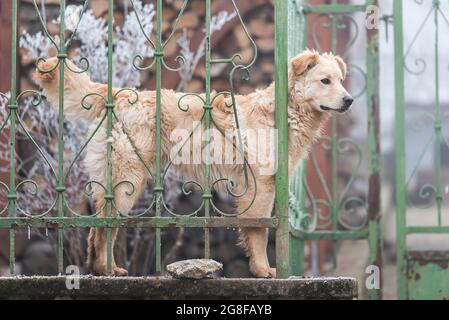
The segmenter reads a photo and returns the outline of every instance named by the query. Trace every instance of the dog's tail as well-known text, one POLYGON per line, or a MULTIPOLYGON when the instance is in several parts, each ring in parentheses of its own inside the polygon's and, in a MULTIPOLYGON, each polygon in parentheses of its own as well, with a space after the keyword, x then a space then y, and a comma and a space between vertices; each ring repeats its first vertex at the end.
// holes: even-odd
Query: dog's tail
MULTIPOLYGON (((64 87, 64 114, 70 120, 75 120, 79 119, 92 120, 98 117, 105 108, 105 100, 107 92, 107 85, 92 82, 86 73, 79 73, 82 71, 69 60, 65 58, 64 87)), ((63 62, 54 57, 40 62, 33 75, 33 80, 43 89, 43 93, 51 104, 58 112, 59 108, 60 70, 60 68, 63 62)))

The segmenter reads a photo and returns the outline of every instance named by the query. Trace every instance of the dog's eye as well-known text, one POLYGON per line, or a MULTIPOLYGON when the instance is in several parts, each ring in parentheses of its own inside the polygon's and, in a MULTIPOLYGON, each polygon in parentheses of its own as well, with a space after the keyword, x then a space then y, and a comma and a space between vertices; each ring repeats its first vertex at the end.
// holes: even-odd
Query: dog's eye
POLYGON ((322 83, 326 85, 330 85, 331 84, 331 80, 326 78, 326 79, 321 80, 322 83))

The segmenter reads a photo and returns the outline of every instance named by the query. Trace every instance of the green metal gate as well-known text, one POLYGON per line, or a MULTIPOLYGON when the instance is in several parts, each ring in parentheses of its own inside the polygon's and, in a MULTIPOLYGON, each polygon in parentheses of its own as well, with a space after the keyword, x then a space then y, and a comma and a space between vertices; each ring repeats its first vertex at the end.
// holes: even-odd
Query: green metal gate
POLYGON ((447 54, 442 55, 443 42, 447 42, 447 35, 449 22, 444 1, 439 0, 427 1, 410 1, 394 0, 395 53, 395 94, 396 104, 395 115, 396 185, 397 263, 398 299, 449 299, 449 255, 446 249, 435 250, 435 242, 446 242, 449 240, 437 238, 449 234, 448 222, 445 218, 445 204, 447 189, 443 174, 446 167, 448 142, 444 122, 447 115, 447 106, 443 102, 442 80, 447 79, 447 67, 443 61, 447 54), (423 159, 429 155, 434 160, 430 166, 433 173, 427 180, 417 179, 417 173, 423 166, 423 159), (424 29, 435 36, 425 39, 425 46, 432 50, 428 56, 416 56, 423 54, 419 48, 419 41, 424 29), (417 91, 425 93, 425 101, 417 103, 415 93, 410 90, 408 81, 418 81, 420 85, 417 91), (425 140, 411 141, 408 132, 413 126, 425 140), (419 21, 405 21, 412 9, 425 13, 420 15, 419 21), (421 244, 417 249, 412 245, 413 239, 421 244), (417 127, 412 117, 416 117, 421 124, 417 127), (433 244, 423 245, 432 239, 436 239, 433 244), (411 31, 413 25, 417 29, 411 31))
MULTIPOLYGON (((291 260, 293 275, 303 275, 306 270, 306 258, 305 249, 308 242, 325 240, 332 241, 334 248, 334 265, 336 261, 336 243, 342 240, 367 240, 369 247, 369 255, 367 265, 375 266, 382 270, 382 256, 380 222, 380 162, 378 84, 378 34, 375 28, 368 30, 365 26, 366 13, 369 6, 377 5, 377 1, 367 0, 360 4, 346 4, 333 0, 328 4, 316 5, 307 0, 301 1, 293 0, 297 10, 290 10, 290 25, 298 27, 303 36, 290 40, 290 53, 293 55, 308 46, 321 51, 327 50, 341 55, 348 60, 350 77, 361 75, 362 88, 354 93, 359 104, 353 108, 360 112, 362 108, 366 110, 366 128, 366 138, 364 147, 361 142, 340 134, 337 129, 338 119, 333 117, 327 136, 324 136, 310 156, 309 165, 303 165, 294 176, 290 189, 291 229, 291 260), (356 164, 343 186, 338 187, 339 159, 349 152, 356 154, 356 164), (349 193, 354 187, 355 177, 361 172, 361 162, 366 164, 368 176, 364 183, 368 184, 365 196, 354 196, 349 193), (360 37, 363 39, 364 56, 361 64, 353 63, 349 57, 349 52, 360 37), (353 210, 363 212, 365 219, 356 225, 345 222, 343 216, 353 210), (319 163, 317 153, 323 149, 326 153, 326 163, 319 163), (319 185, 321 195, 314 194, 310 184, 314 183, 319 185), (323 33, 330 36, 323 41, 323 33), (325 177, 325 172, 330 166, 330 171, 325 177)), ((369 289, 368 294, 371 299, 380 299, 382 294, 380 289, 369 289)))
MULTIPOLYGON (((156 145, 155 168, 154 172, 144 163, 146 169, 153 180, 154 190, 154 200, 147 209, 134 216, 123 214, 113 217, 115 205, 114 196, 116 188, 124 183, 133 187, 130 181, 122 181, 113 186, 112 177, 112 161, 107 162, 107 183, 103 185, 97 181, 89 181, 90 188, 94 185, 104 189, 107 217, 99 217, 95 214, 77 212, 69 207, 65 197, 66 191, 66 179, 72 166, 91 139, 91 135, 74 156, 69 166, 64 169, 64 72, 87 72, 88 64, 82 71, 59 69, 59 110, 58 159, 56 165, 51 164, 47 159, 40 145, 27 133, 28 138, 50 167, 57 183, 55 203, 41 212, 26 212, 22 209, 17 194, 18 189, 27 186, 31 188, 30 197, 41 191, 34 180, 16 181, 15 153, 17 125, 27 132, 26 125, 18 116, 18 110, 21 99, 28 95, 33 95, 37 98, 34 102, 37 107, 42 99, 39 92, 30 90, 19 93, 17 89, 17 46, 18 0, 12 0, 11 20, 12 28, 11 44, 12 51, 10 95, 1 94, 7 101, 7 117, 0 122, 0 131, 9 128, 6 133, 10 142, 9 183, 0 182, 0 186, 7 195, 7 202, 0 207, 0 228, 9 229, 9 258, 10 272, 14 275, 15 255, 14 249, 16 228, 44 228, 57 230, 57 253, 58 269, 60 273, 64 273, 63 256, 64 229, 70 228, 98 227, 107 229, 107 265, 110 272, 112 267, 112 228, 152 228, 156 229, 155 254, 155 270, 161 272, 161 228, 174 227, 204 228, 204 256, 209 258, 209 228, 243 227, 276 229, 276 264, 278 278, 287 278, 290 274, 289 265, 288 175, 287 166, 280 166, 276 176, 276 185, 275 216, 258 219, 239 217, 241 213, 234 214, 219 211, 213 202, 212 191, 214 185, 221 181, 212 181, 209 160, 204 165, 204 181, 192 181, 183 183, 198 186, 202 193, 201 207, 187 215, 179 215, 167 209, 164 200, 164 176, 168 169, 162 167, 161 149, 161 80, 163 68, 173 72, 179 69, 167 65, 164 59, 164 49, 174 34, 189 0, 184 0, 171 34, 167 39, 162 39, 163 10, 163 0, 156 0, 156 36, 154 42, 141 25, 142 33, 154 50, 154 60, 147 66, 141 66, 142 57, 137 55, 134 60, 134 66, 143 72, 154 67, 156 80, 156 132, 155 137, 156 145), (169 212, 169 216, 161 216, 164 209, 169 212), (154 216, 149 215, 150 211, 154 211, 154 216), (200 211, 204 211, 204 216, 199 215, 200 211)), ((275 36, 276 126, 279 136, 279 142, 277 150, 277 163, 288 163, 288 45, 288 1, 275 1, 275 36)), ((231 91, 217 94, 229 94, 234 101, 232 77, 236 71, 247 73, 257 57, 257 49, 246 28, 235 1, 231 0, 234 11, 254 47, 254 57, 249 65, 238 64, 238 53, 227 59, 213 59, 211 53, 211 0, 205 0, 205 51, 206 88, 204 97, 194 93, 185 95, 201 100, 204 107, 203 119, 206 129, 212 126, 212 107, 211 66, 215 64, 226 64, 231 66, 230 81, 231 91)), ((113 26, 114 0, 108 0, 108 89, 105 97, 95 93, 82 98, 83 105, 88 96, 94 95, 105 101, 106 113, 92 135, 96 134, 101 125, 105 124, 108 139, 106 151, 110 161, 113 148, 111 139, 113 126, 118 119, 114 110, 117 93, 113 94, 113 65, 112 60, 114 37, 113 26)), ((40 70, 44 73, 54 71, 58 65, 67 67, 68 49, 74 37, 67 38, 65 31, 65 18, 66 0, 60 0, 60 23, 59 42, 52 38, 40 13, 37 3, 33 0, 36 14, 39 18, 43 31, 57 51, 58 64, 51 70, 40 70)), ((79 19, 81 20, 89 2, 85 0, 79 19)), ((127 89, 133 97, 138 94, 134 89, 127 89)), ((233 184, 226 176, 220 180, 233 184)), ((181 68, 184 58, 179 57, 181 68)), ((136 12, 136 18, 138 21, 140 12, 136 12)), ((212 138, 208 135, 206 143, 212 138)), ((137 100, 131 98, 130 103, 137 100)))

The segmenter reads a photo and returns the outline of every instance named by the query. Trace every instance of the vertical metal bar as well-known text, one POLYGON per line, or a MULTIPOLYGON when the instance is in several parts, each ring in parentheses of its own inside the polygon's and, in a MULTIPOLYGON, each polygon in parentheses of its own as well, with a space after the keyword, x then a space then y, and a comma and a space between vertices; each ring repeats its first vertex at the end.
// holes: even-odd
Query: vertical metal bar
POLYGON ((287 278, 290 274, 290 270, 289 239, 290 235, 289 228, 288 192, 289 188, 288 169, 288 131, 288 1, 275 1, 275 64, 276 68, 275 77, 275 95, 276 109, 275 116, 276 128, 278 133, 277 154, 277 166, 275 199, 275 212, 278 219, 278 224, 276 232, 276 260, 277 274, 278 278, 287 278))
MULTIPOLYGON (((205 59, 206 77, 205 81, 206 101, 204 108, 205 108, 205 151, 206 157, 205 162, 205 170, 203 186, 204 191, 203 193, 205 217, 208 218, 210 215, 210 200, 212 196, 210 188, 210 145, 211 137, 210 133, 211 119, 211 47, 210 43, 211 32, 210 28, 211 18, 211 0, 206 0, 206 18, 205 27, 206 31, 205 52, 205 59)), ((204 251, 205 258, 209 258, 210 254, 210 230, 207 228, 204 229, 205 245, 205 253, 204 251)))
MULTIPOLYGON (((161 217, 161 205, 163 189, 161 171, 161 78, 163 54, 162 39, 162 0, 157 0, 157 23, 156 50, 155 54, 156 64, 156 162, 156 168, 154 193, 156 198, 156 217, 161 217)), ((161 272, 161 232, 160 228, 156 228, 155 243, 156 259, 156 271, 157 273, 161 272)))
MULTIPOLYGON (((296 0, 289 0, 289 37, 288 41, 289 51, 289 58, 291 58, 306 48, 308 39, 307 16, 305 13, 301 12, 296 0), (301 36, 297 36, 298 29, 301 36)), ((290 236, 290 270, 292 275, 297 276, 303 275, 305 271, 305 241, 297 237, 290 236)), ((307 162, 303 161, 295 175, 293 180, 294 186, 294 194, 301 203, 301 212, 305 212, 305 190, 303 182, 307 174, 306 170, 307 162)), ((305 5, 307 1, 305 0, 303 4, 305 5)), ((300 219, 300 216, 295 218, 300 219)), ((290 213, 289 216, 292 218, 290 213)))
POLYGON ((407 299, 406 257, 406 196, 405 165, 405 137, 404 133, 405 125, 405 107, 404 84, 404 54, 403 31, 403 4, 402 0, 394 0, 394 20, 395 52, 395 162, 396 184, 396 231, 397 269, 397 291, 398 299, 407 299))
MULTIPOLYGON (((114 4, 113 0, 108 0, 108 81, 107 102, 106 106, 107 114, 107 170, 106 193, 105 197, 106 203, 106 214, 108 218, 112 218, 112 213, 113 207, 112 202, 114 198, 112 171, 112 138, 113 116, 114 103, 113 90, 113 75, 112 71, 113 65, 113 34, 114 4)), ((107 246, 107 269, 108 273, 112 273, 113 242, 112 235, 112 228, 106 228, 107 246)))
POLYGON ((435 199, 436 197, 438 226, 442 226, 442 202, 443 200, 442 187, 441 158, 442 132, 441 105, 439 83, 440 79, 440 73, 439 66, 440 68, 439 51, 439 26, 438 20, 440 1, 438 0, 433 0, 435 32, 435 75, 435 121, 434 125, 435 137, 435 175, 436 179, 435 183, 436 189, 435 199))
POLYGON ((312 241, 311 242, 310 250, 311 252, 311 257, 310 268, 311 276, 315 277, 319 276, 320 271, 319 256, 319 252, 318 241, 314 240, 312 241))
MULTIPOLYGON (((300 51, 305 50, 309 45, 309 21, 308 12, 303 10, 301 10, 298 14, 302 15, 302 29, 301 36, 302 38, 301 43, 298 44, 299 46, 300 51)), ((303 6, 307 6, 309 4, 309 0, 303 0, 303 6)), ((303 8, 297 8, 298 11, 303 8)))
MULTIPOLYGON (((58 55, 59 63, 59 97, 58 106, 59 110, 58 117, 58 184, 56 189, 58 196, 58 217, 64 217, 64 194, 65 190, 64 171, 63 161, 64 153, 64 143, 63 139, 64 135, 64 110, 65 62, 67 55, 65 45, 65 11, 66 1, 62 0, 60 2, 60 31, 59 35, 60 39, 58 55)), ((64 231, 62 228, 58 228, 57 235, 57 250, 58 270, 59 274, 63 274, 63 253, 64 231)))
MULTIPOLYGON (((367 49, 367 96, 368 118, 368 138, 369 160, 369 186, 368 197, 369 235, 368 239, 369 249, 369 265, 376 265, 382 272, 382 245, 381 218, 380 205, 381 201, 380 194, 381 188, 380 179, 381 175, 380 158, 380 121, 379 98, 379 52, 378 29, 374 28, 367 31, 368 44, 367 49)), ((373 289, 368 292, 369 298, 373 300, 377 300, 382 298, 382 289, 378 290, 373 289)), ((372 5, 378 5, 378 0, 370 1, 372 5)))
MULTIPOLYGON (((307 212, 306 203, 306 186, 305 182, 308 176, 307 165, 307 160, 303 160, 302 169, 299 196, 300 194, 301 208, 302 212, 307 212)), ((298 272, 300 275, 304 275, 306 270, 306 257, 305 250, 307 242, 304 240, 299 240, 300 250, 298 254, 300 260, 299 265, 298 272)), ((306 49, 309 45, 309 21, 307 12, 303 12, 304 16, 303 19, 303 27, 301 48, 302 50, 306 49)), ((309 0, 303 0, 304 7, 309 4, 309 0)))
MULTIPOLYGON (((16 52, 17 42, 17 0, 12 0, 11 25, 11 79, 10 98, 8 103, 8 107, 10 114, 10 173, 8 199, 8 216, 11 218, 15 217, 16 213, 16 205, 17 197, 15 185, 15 146, 16 130, 15 125, 17 109, 17 56, 16 52)), ((9 264, 10 274, 15 274, 15 231, 12 227, 9 231, 9 264)))
MULTIPOLYGON (((338 225, 338 212, 339 208, 338 203, 339 202, 338 197, 337 183, 338 175, 338 154, 337 147, 338 143, 337 120, 336 116, 332 114, 331 125, 331 184, 332 196, 330 210, 330 218, 332 226, 332 231, 337 231, 338 225)), ((329 18, 330 18, 331 22, 331 51, 335 54, 337 54, 337 36, 338 18, 335 14, 331 14, 329 18)), ((337 244, 335 240, 333 240, 332 245, 332 258, 333 266, 336 267, 337 263, 336 252, 337 244)), ((336 5, 336 0, 332 0, 332 5, 336 5)))

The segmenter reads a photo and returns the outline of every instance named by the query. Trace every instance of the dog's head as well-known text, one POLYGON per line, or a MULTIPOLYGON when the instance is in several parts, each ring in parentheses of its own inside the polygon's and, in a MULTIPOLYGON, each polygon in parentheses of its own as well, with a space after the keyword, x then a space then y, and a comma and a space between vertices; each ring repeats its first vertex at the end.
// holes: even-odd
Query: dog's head
POLYGON ((291 82, 293 93, 299 99, 309 104, 311 107, 320 112, 334 112, 343 113, 349 110, 354 100, 353 98, 343 86, 347 71, 346 63, 339 57, 329 53, 321 54, 315 51, 308 50, 291 59, 291 82))

